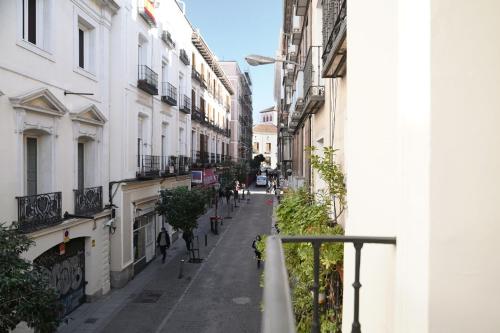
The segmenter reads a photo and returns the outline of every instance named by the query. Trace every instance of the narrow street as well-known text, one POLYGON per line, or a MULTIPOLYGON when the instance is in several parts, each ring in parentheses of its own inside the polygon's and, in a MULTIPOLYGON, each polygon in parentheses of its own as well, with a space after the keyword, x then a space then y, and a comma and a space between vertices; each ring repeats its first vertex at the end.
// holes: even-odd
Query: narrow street
MULTIPOLYGON (((259 332, 261 319, 261 300, 260 275, 263 269, 258 270, 251 245, 255 235, 269 233, 271 227, 272 197, 263 191, 252 188, 251 201, 242 201, 231 213, 232 219, 224 219, 224 225, 219 227, 219 235, 213 235, 210 230, 208 217, 214 212, 211 210, 199 219, 199 227, 195 234, 199 239, 200 257, 205 258, 201 264, 187 263, 188 257, 183 240, 179 238, 170 249, 166 264, 161 264, 161 258, 157 258, 151 264, 123 289, 115 290, 97 302, 84 304, 70 315, 68 322, 62 325, 59 332, 206 332, 259 332), (183 276, 179 280, 180 263, 184 258, 183 276), (206 233, 208 242, 206 247, 204 239, 206 233)), ((219 209, 219 215, 227 216, 227 206, 224 202, 219 209)))

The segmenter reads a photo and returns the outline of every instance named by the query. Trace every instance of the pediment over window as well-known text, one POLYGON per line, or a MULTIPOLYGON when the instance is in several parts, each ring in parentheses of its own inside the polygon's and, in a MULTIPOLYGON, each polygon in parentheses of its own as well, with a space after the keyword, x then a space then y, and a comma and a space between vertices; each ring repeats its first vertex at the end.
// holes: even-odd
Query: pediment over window
POLYGON ((46 88, 40 88, 9 99, 12 104, 14 108, 22 109, 30 111, 38 112, 60 117, 69 112, 62 102, 60 102, 50 90, 46 88))
POLYGON ((99 110, 94 104, 92 104, 85 107, 79 111, 71 114, 72 120, 90 124, 94 125, 103 126, 107 120, 106 118, 99 110))

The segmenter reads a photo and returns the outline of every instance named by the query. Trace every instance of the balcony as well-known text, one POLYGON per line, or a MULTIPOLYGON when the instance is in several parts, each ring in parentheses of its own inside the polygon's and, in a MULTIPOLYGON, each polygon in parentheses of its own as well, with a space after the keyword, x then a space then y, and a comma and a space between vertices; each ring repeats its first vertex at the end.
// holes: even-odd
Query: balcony
POLYGON ((181 102, 182 103, 179 110, 187 114, 190 114, 191 112, 191 100, 188 96, 184 95, 183 94, 183 98, 181 102))
POLYGON ((296 10, 295 15, 300 16, 305 16, 305 15, 307 12, 308 5, 310 1, 311 0, 297 0, 295 6, 296 4, 296 10))
POLYGON ((194 68, 192 70, 192 78, 196 81, 201 84, 205 82, 204 81, 200 73, 194 68))
POLYGON ((152 95, 158 95, 158 74, 156 73, 146 65, 138 65, 138 79, 137 86, 144 91, 152 95))
POLYGON ((322 57, 323 61, 323 77, 335 78, 344 76, 346 71, 347 42, 346 41, 346 0, 325 0, 323 6, 323 20, 324 18, 323 41, 324 49, 322 57))
POLYGON ((181 49, 179 54, 179 58, 182 63, 187 66, 190 65, 190 61, 189 57, 184 49, 181 49))
POLYGON ((312 326, 312 333, 320 333, 320 312, 324 312, 327 308, 332 309, 335 314, 341 317, 343 288, 340 277, 333 284, 321 305, 319 301, 321 283, 320 278, 320 255, 321 245, 325 243, 353 243, 355 251, 355 273, 353 286, 354 290, 354 313, 351 333, 361 333, 361 326, 359 320, 360 272, 361 250, 364 244, 377 244, 396 245, 396 237, 369 237, 347 236, 269 236, 266 243, 266 261, 264 277, 264 307, 262 327, 262 333, 283 333, 296 332, 290 292, 289 278, 287 272, 282 243, 307 243, 312 245, 313 255, 313 276, 314 280, 312 284, 313 299, 312 304, 313 313, 312 326))
POLYGON ((210 163, 216 163, 215 158, 215 153, 210 153, 210 163))
POLYGON ((16 197, 18 204, 18 216, 19 230, 24 233, 28 233, 45 228, 59 224, 62 222, 62 196, 61 192, 52 192, 54 193, 49 193, 34 195, 20 197, 16 197))
POLYGON ((207 152, 201 151, 200 153, 200 157, 199 161, 201 164, 206 165, 209 163, 209 153, 207 152))
POLYGON ((167 82, 163 82, 162 85, 162 93, 161 97, 162 101, 168 104, 168 105, 175 106, 177 105, 177 98, 178 94, 177 92, 177 88, 171 84, 167 82))
POLYGON ((322 64, 321 60, 322 48, 321 46, 313 46, 309 49, 304 68, 304 111, 308 113, 315 113, 323 105, 325 97, 324 94, 324 85, 322 75, 322 64))
POLYGON ((172 38, 170 32, 163 30, 161 36, 161 38, 166 44, 170 49, 175 49, 176 44, 175 43, 172 38))
POLYGON ((189 157, 188 156, 180 155, 179 158, 179 166, 178 171, 179 175, 188 175, 191 169, 191 161, 189 157))
POLYGON ((75 215, 93 216, 93 215, 103 211, 102 185, 98 187, 93 187, 76 190, 74 190, 74 205, 75 215))
POLYGON ((143 179, 151 179, 159 176, 160 171, 161 161, 160 156, 144 155, 137 155, 137 165, 136 178, 143 179))
POLYGON ((200 122, 200 123, 204 121, 204 116, 202 112, 201 112, 199 107, 195 106, 194 110, 192 112, 191 119, 194 121, 200 122))
POLYGON ((222 162, 221 158, 221 154, 216 154, 216 163, 221 163, 222 162))

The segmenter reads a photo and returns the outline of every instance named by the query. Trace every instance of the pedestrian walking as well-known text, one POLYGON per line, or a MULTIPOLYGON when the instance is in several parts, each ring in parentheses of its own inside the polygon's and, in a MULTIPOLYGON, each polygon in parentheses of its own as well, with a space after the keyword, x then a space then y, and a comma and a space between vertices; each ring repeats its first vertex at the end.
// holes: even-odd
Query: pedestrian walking
POLYGON ((192 248, 192 243, 194 236, 191 230, 186 230, 188 231, 184 231, 182 237, 184 239, 186 246, 187 251, 189 252, 192 248))
POLYGON ((167 250, 170 246, 170 238, 168 232, 167 232, 165 227, 162 227, 162 228, 157 238, 157 245, 159 246, 162 256, 162 263, 166 262, 165 261, 167 250))
POLYGON ((260 268, 262 254, 261 251, 259 251, 257 244, 261 239, 261 235, 257 235, 255 239, 253 240, 252 245, 253 250, 254 248, 255 257, 257 260, 257 268, 260 268))

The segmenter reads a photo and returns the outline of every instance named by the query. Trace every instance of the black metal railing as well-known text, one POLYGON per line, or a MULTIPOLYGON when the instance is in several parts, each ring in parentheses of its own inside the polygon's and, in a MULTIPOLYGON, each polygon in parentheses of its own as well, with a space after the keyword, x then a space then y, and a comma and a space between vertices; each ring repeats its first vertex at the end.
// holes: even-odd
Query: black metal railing
POLYGON ((185 112, 183 113, 189 114, 191 111, 191 100, 188 96, 184 95, 181 103, 180 111, 185 112))
POLYGON ((164 102, 172 106, 176 106, 177 104, 177 98, 178 94, 177 92, 177 88, 168 82, 163 82, 162 85, 162 95, 161 97, 164 102))
MULTIPOLYGON (((327 64, 333 60, 343 43, 346 36, 346 0, 327 0, 323 2, 323 44, 324 48, 322 57, 324 66, 326 71, 327 64)), ((334 63, 338 66, 336 67, 344 65, 345 60, 340 59, 334 63)), ((338 76, 338 69, 333 69, 331 74, 334 77, 338 76)), ((341 54, 340 56, 345 58, 345 54, 341 54)))
POLYGON ((146 155, 137 155, 137 166, 136 177, 141 178, 145 177, 147 178, 152 177, 159 176, 160 167, 161 165, 161 161, 160 156, 146 155))
POLYGON ((199 107, 196 106, 192 112, 191 119, 196 121, 200 122, 204 121, 204 116, 202 112, 200 111, 199 107))
POLYGON ((215 153, 210 153, 210 163, 214 163, 216 162, 215 159, 215 153))
POLYGON ((200 151, 200 158, 199 160, 201 164, 208 164, 209 162, 209 153, 207 152, 202 151, 201 153, 200 151))
POLYGON ((141 89, 152 95, 158 95, 158 74, 153 71, 152 69, 145 65, 138 65, 138 81, 137 86, 141 89))
POLYGON ((322 75, 322 63, 321 59, 322 51, 322 46, 311 46, 307 56, 304 68, 304 108, 307 112, 315 112, 324 101, 324 85, 322 75))
POLYGON ((18 204, 18 216, 19 230, 24 233, 28 233, 61 223, 62 219, 62 196, 61 192, 52 192, 54 193, 49 193, 34 195, 20 197, 16 197, 18 204))
POLYGON ((189 174, 191 165, 191 160, 188 156, 180 155, 179 158, 179 173, 180 175, 184 175, 189 174))
POLYGON ((97 187, 93 187, 81 189, 74 190, 74 207, 75 215, 83 215, 90 216, 97 213, 102 212, 103 208, 102 185, 97 187))
POLYGON ((172 160, 172 156, 161 156, 160 159, 160 169, 159 176, 162 177, 168 177, 175 176, 177 172, 176 161, 177 160, 172 160))
POLYGON ((179 58, 186 66, 190 65, 190 62, 189 57, 184 49, 181 49, 179 54, 179 58))
POLYGON ((167 31, 163 31, 161 37, 162 40, 171 48, 175 48, 175 44, 176 45, 172 38, 171 33, 167 31))
POLYGON ((262 328, 262 333, 283 333, 295 332, 295 320, 293 314, 287 270, 286 270, 282 243, 308 243, 312 245, 313 251, 313 275, 314 279, 312 287, 313 295, 313 310, 312 333, 320 333, 319 295, 320 285, 319 279, 320 273, 320 253, 321 245, 325 243, 353 243, 355 250, 355 273, 353 286, 354 290, 354 313, 351 333, 361 333, 361 326, 359 320, 359 290, 361 286, 360 277, 361 250, 364 244, 385 244, 396 245, 396 237, 370 237, 348 236, 269 236, 266 243, 266 264, 264 278, 264 310, 262 328))
POLYGON ((192 78, 198 82, 198 83, 202 84, 203 82, 203 80, 201 74, 194 68, 192 68, 192 78))

